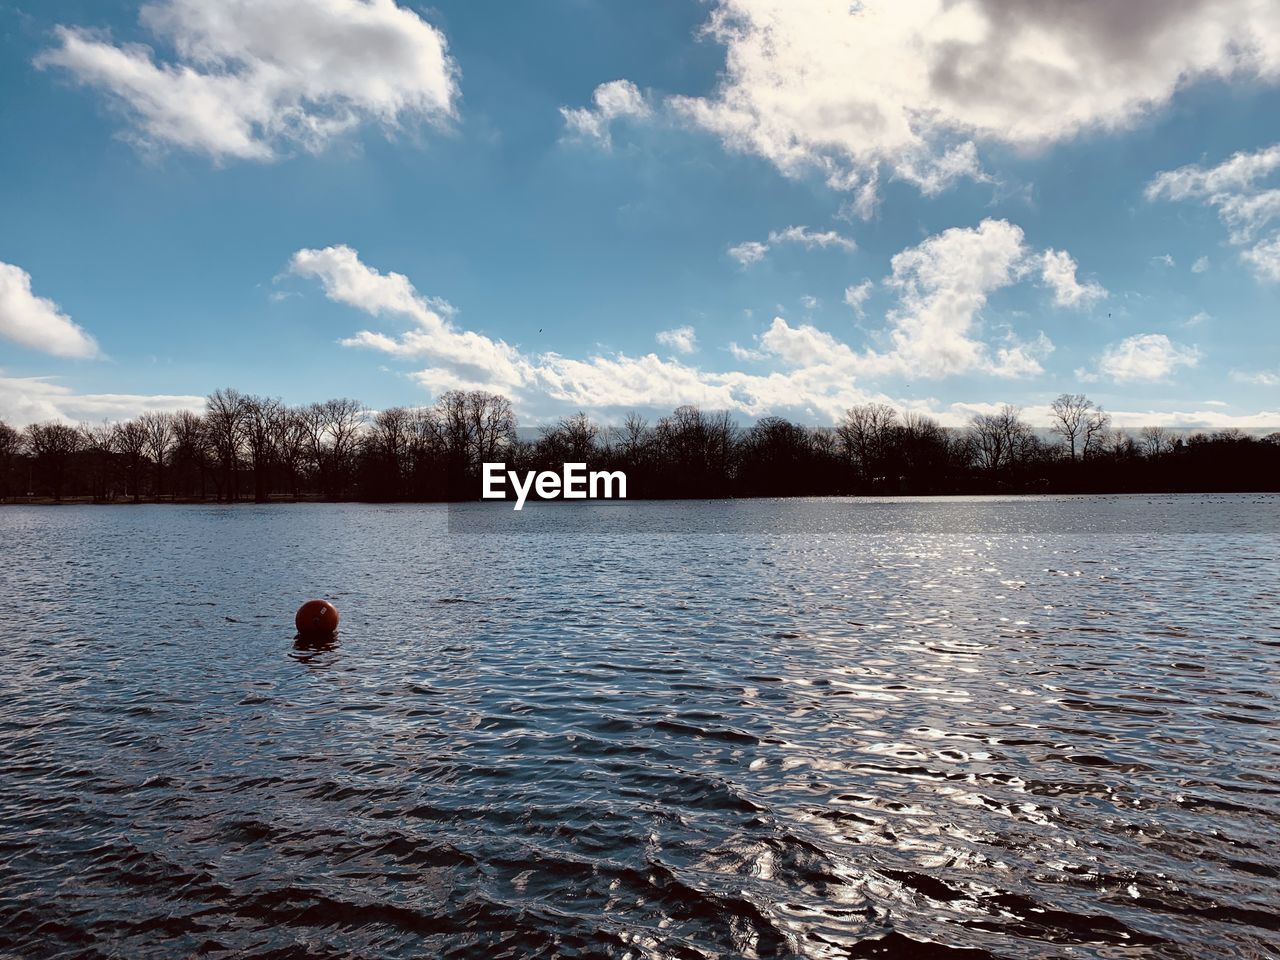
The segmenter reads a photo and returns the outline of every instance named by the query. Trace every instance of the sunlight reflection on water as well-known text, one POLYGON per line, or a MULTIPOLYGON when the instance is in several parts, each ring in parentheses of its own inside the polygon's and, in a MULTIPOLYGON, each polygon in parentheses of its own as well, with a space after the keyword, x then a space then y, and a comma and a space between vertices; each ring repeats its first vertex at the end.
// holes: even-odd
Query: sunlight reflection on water
MULTIPOLYGON (((50 956, 266 956, 310 945, 314 955, 920 956, 923 941, 968 956, 1226 957, 1279 951, 1280 755, 1274 682, 1280 649, 1275 526, 1277 497, 1124 498, 1023 501, 1015 533, 982 533, 1010 508, 1000 501, 870 504, 818 501, 608 505, 612 523, 561 536, 473 536, 457 530, 460 507, 353 505, 0 509, 0 620, 9 628, 0 655, 0 949, 50 956), (298 600, 330 597, 344 615, 336 644, 296 648, 291 621, 298 600), (1141 533, 1113 532, 1118 508, 1141 533), (627 516, 654 533, 625 533, 627 516)), ((561 508, 530 515, 565 531, 581 517, 561 508)), ((502 524, 510 508, 490 504, 482 522, 502 524)))

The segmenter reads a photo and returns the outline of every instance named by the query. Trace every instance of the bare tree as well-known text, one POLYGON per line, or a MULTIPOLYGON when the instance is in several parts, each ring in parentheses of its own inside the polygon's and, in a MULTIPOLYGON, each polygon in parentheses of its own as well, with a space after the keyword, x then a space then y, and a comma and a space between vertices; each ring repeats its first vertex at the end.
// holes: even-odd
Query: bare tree
POLYGON ((233 388, 213 391, 206 399, 206 409, 205 420, 211 445, 222 481, 220 485, 221 496, 232 503, 239 499, 238 482, 238 473, 241 461, 247 410, 246 398, 233 388))
POLYGON ((1020 418, 1020 409, 1006 403, 996 414, 973 414, 968 429, 968 440, 975 464, 993 476, 1005 471, 1024 458, 1034 438, 1031 428, 1020 418))
POLYGON ((867 479, 874 476, 883 461, 886 448, 893 429, 897 423, 897 410, 883 403, 870 403, 853 406, 848 410, 836 428, 841 449, 867 479))
POLYGON ((35 462, 35 467, 52 493, 55 500, 60 500, 69 476, 72 457, 81 447, 83 438, 79 430, 66 424, 54 421, 29 425, 23 432, 24 443, 35 462))
POLYGON ((368 437, 369 446, 383 470, 391 474, 391 482, 385 493, 393 498, 400 498, 411 469, 411 454, 413 439, 412 427, 413 413, 405 407, 392 407, 378 412, 374 417, 368 437))
POLYGON ((1098 452, 1105 444, 1107 435, 1111 422, 1111 417, 1096 405, 1084 420, 1084 428, 1082 452, 1082 457, 1087 458, 1098 452))
POLYGON ((619 444, 623 455, 633 462, 639 463, 646 460, 652 443, 652 431, 646 419, 634 412, 630 412, 626 417, 623 422, 619 444))
POLYGON ((586 462, 595 451, 601 429, 582 411, 561 419, 555 425, 542 428, 539 444, 545 457, 554 460, 558 459, 567 462, 586 462))
POLYGON ((1157 458, 1170 450, 1172 446, 1171 439, 1168 432, 1165 428, 1157 426, 1149 426, 1143 428, 1140 435, 1144 452, 1148 457, 1157 458))
POLYGON ((86 454, 87 472, 90 493, 95 502, 103 502, 114 499, 115 449, 115 425, 107 422, 92 426, 85 424, 80 426, 81 442, 81 449, 86 454))
POLYGON ((10 496, 11 485, 11 476, 17 461, 21 448, 21 437, 20 433, 4 421, 0 421, 0 502, 10 496))
POLYGON ((176 486, 185 476, 188 481, 187 491, 192 490, 189 474, 193 468, 200 479, 200 496, 204 497, 210 445, 210 432, 202 416, 188 410, 180 410, 173 415, 172 424, 174 435, 171 457, 171 486, 176 486))
POLYGON ((1110 422, 1110 417, 1083 394, 1069 394, 1063 393, 1051 403, 1051 429, 1062 436, 1068 447, 1070 458, 1075 461, 1078 447, 1082 457, 1087 457, 1100 446, 1102 436, 1110 422))
POLYGON ((466 406, 468 426, 472 445, 471 463, 478 469, 480 463, 501 461, 516 435, 516 420, 510 400, 502 396, 481 391, 471 391, 466 394, 466 406))
POLYGON ((290 494, 295 501, 300 498, 302 477, 306 467, 310 436, 309 422, 305 409, 281 407, 275 411, 273 427, 275 449, 285 470, 290 494))
POLYGON ((839 440, 834 428, 822 427, 812 427, 808 432, 810 445, 814 451, 823 457, 833 458, 837 455, 839 448, 839 440))
POLYGON ((254 490, 255 502, 261 503, 269 500, 271 468, 275 457, 276 428, 279 412, 283 405, 279 399, 251 396, 244 399, 244 433, 254 480, 254 490))
POLYGON ((112 437, 113 451, 119 455, 125 472, 127 491, 131 489, 135 503, 141 499, 142 476, 145 463, 147 440, 147 434, 140 420, 129 420, 115 425, 112 437))
POLYGON ((307 448, 316 465, 321 487, 326 497, 337 498, 341 495, 351 470, 360 428, 366 418, 364 408, 355 400, 342 398, 309 405, 302 412, 307 448))
POLYGON ((174 442, 174 415, 170 413, 151 412, 143 415, 139 420, 145 435, 145 448, 147 456, 152 460, 154 469, 154 494, 158 499, 163 493, 163 479, 165 466, 171 456, 174 442))

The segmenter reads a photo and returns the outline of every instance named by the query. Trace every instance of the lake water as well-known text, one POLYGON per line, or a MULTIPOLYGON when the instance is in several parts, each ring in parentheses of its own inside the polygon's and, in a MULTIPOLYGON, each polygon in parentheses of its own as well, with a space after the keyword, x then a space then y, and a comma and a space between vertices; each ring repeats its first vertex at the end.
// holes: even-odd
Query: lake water
POLYGON ((1220 496, 574 505, 469 506, 0 507, 0 955, 50 957, 713 957, 1265 957, 1280 953, 1280 534, 1280 497, 1220 496), (325 650, 295 647, 292 612, 307 596, 331 597, 343 612, 339 643, 325 650))

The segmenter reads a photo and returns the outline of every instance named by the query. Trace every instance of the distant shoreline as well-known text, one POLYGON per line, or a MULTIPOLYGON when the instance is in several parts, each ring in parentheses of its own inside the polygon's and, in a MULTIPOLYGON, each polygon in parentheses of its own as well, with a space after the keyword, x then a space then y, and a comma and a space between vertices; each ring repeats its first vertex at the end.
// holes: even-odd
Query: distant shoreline
MULTIPOLYGON (((1271 489, 1253 487, 1182 490, 1141 489, 1137 490, 992 490, 943 493, 859 493, 682 497, 638 497, 606 501, 612 504, 639 503, 671 503, 780 500, 957 500, 978 497, 1022 498, 1041 497, 1073 497, 1077 498, 1229 495, 1280 496, 1280 487, 1271 489)), ((497 505, 513 501, 470 499, 440 500, 403 500, 329 499, 317 497, 224 500, 191 498, 119 498, 104 500, 87 497, 68 497, 57 500, 47 497, 0 499, 0 508, 25 506, 42 507, 87 506, 103 507, 162 506, 293 506, 347 504, 374 506, 455 505, 487 503, 497 505)), ((584 500, 582 504, 601 504, 603 500, 584 500)), ((531 497, 530 502, 547 503, 560 500, 549 501, 531 497)))
POLYGON ((448 391, 429 407, 368 410, 354 399, 338 398, 298 407, 228 389, 211 392, 204 412, 151 413, 120 423, 77 427, 53 421, 28 425, 19 432, 0 423, 0 496, 26 503, 463 502, 482 499, 485 464, 502 464, 503 475, 546 477, 581 463, 586 471, 624 476, 629 498, 661 500, 751 499, 784 497, 1248 492, 1260 487, 1280 490, 1280 430, 1259 439, 1234 429, 1180 436, 1160 427, 1145 428, 1137 435, 1110 428, 1110 416, 1083 394, 1064 394, 1053 401, 1050 443, 1010 405, 975 415, 963 428, 949 428, 921 414, 873 403, 850 407, 833 427, 806 426, 773 416, 740 426, 727 414, 683 405, 653 424, 633 413, 619 426, 599 425, 582 411, 541 428, 537 440, 521 440, 511 399, 482 391, 448 391))

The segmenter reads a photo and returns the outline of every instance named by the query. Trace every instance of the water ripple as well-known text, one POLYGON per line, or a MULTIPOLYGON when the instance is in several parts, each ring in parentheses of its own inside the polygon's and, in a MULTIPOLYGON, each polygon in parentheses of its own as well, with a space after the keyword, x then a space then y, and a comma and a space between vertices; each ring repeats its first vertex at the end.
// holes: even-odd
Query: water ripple
MULTIPOLYGON (((1068 532, 1053 511, 1088 511, 1087 500, 1043 498, 1046 534, 946 533, 945 504, 928 506, 929 522, 794 534, 805 505, 791 501, 775 534, 776 503, 737 504, 756 533, 451 536, 445 507, 139 507, 0 510, 0 622, 8 628, 0 656, 0 955, 38 957, 939 957, 1261 957, 1280 955, 1280 730, 1274 681, 1280 656, 1276 536, 1243 532, 1161 537, 1068 532), (315 594, 343 608, 343 632, 334 643, 294 642, 292 606, 315 594)), ((1232 511, 1238 498, 1134 498, 1132 517, 1232 511)), ((662 531, 664 504, 626 504, 662 531)), ((956 506, 977 530, 987 503, 956 506)))

